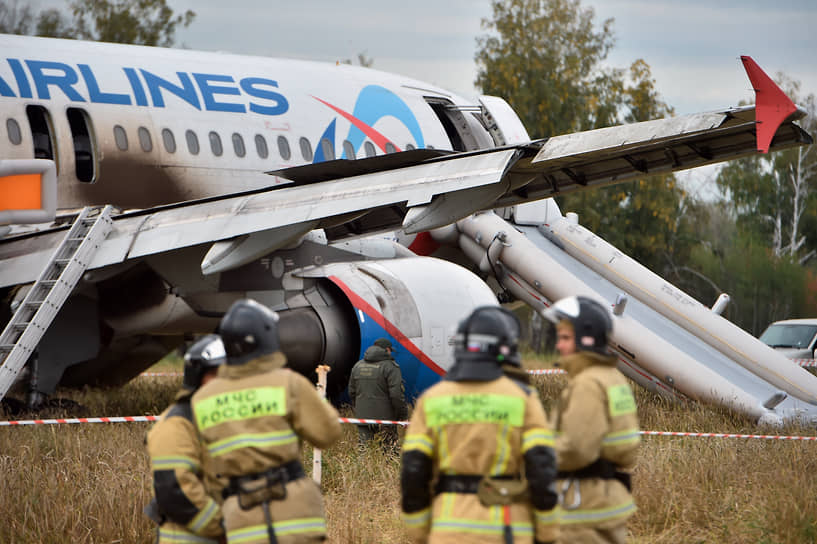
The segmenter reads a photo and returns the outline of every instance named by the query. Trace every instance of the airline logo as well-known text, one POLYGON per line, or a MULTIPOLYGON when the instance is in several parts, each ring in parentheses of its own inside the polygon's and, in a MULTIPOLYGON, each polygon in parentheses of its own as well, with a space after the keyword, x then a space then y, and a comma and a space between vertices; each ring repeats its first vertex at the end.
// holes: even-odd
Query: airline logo
POLYGON ((278 90, 278 81, 259 77, 247 77, 237 80, 230 75, 222 74, 177 72, 173 78, 166 78, 141 68, 122 67, 118 89, 127 88, 128 92, 111 92, 100 84, 91 66, 87 64, 71 65, 59 62, 8 58, 7 62, 13 76, 13 81, 0 78, 0 97, 51 99, 55 93, 60 93, 73 102, 86 102, 102 104, 149 106, 160 108, 165 108, 165 97, 170 94, 186 102, 198 110, 242 113, 251 112, 262 115, 275 116, 286 113, 290 107, 288 101, 278 90))
MULTIPOLYGON (((348 134, 346 138, 357 152, 367 137, 383 152, 387 152, 386 144, 391 143, 397 152, 402 149, 373 127, 380 119, 388 116, 393 117, 399 121, 407 128, 413 139, 417 148, 424 148, 425 144, 421 128, 414 114, 401 98, 391 91, 379 85, 370 85, 363 88, 358 96, 352 114, 318 97, 313 97, 351 123, 348 134)), ((335 130, 337 118, 333 118, 320 138, 335 142, 335 130)), ((319 147, 313 162, 325 160, 319 147)), ((347 158, 344 152, 340 158, 347 158)))

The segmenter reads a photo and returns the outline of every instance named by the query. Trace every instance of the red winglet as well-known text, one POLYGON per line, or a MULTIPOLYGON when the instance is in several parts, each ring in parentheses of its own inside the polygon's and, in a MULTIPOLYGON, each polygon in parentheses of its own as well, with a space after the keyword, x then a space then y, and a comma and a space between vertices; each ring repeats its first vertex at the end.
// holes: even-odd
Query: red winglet
POLYGON ((756 100, 755 113, 757 125, 757 151, 763 153, 767 153, 773 138, 778 128, 788 116, 797 111, 797 107, 763 70, 759 67, 750 56, 741 56, 744 67, 756 93, 756 100))

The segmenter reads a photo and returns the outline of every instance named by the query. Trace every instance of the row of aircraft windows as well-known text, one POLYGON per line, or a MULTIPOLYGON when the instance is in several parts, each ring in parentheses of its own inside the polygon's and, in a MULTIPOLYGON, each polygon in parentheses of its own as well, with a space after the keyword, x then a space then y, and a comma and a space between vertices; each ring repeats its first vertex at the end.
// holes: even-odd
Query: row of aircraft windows
MULTIPOLYGON (((192 155, 198 155, 201 149, 198 136, 193 130, 187 129, 184 134, 188 152, 192 155)), ((221 136, 216 131, 209 131, 208 136, 210 150, 214 156, 222 156, 224 152, 221 136)), ((153 145, 151 135, 148 129, 140 126, 136 132, 141 149, 146 152, 152 151, 153 145)), ((113 128, 116 147, 122 151, 126 151, 129 147, 127 134, 123 126, 117 125, 113 128)), ((165 150, 169 153, 176 153, 177 146, 174 134, 170 129, 164 128, 160 133, 165 150)), ((259 158, 266 159, 269 155, 269 148, 265 137, 259 133, 254 136, 255 149, 259 158)), ((289 141, 284 135, 279 135, 276 141, 278 152, 283 160, 289 160, 292 155, 289 141)), ((237 157, 242 158, 246 156, 246 149, 243 136, 238 133, 233 133, 231 139, 233 150, 237 157)), ((304 161, 311 162, 314 156, 311 143, 307 138, 301 137, 298 142, 301 156, 304 161)), ((333 160, 335 156, 334 143, 330 140, 324 137, 320 142, 320 147, 324 160, 333 160)), ((353 144, 345 139, 342 144, 344 153, 347 158, 355 158, 355 152, 353 144)), ((376 155, 375 145, 367 140, 364 144, 364 153, 366 157, 372 157, 376 155)), ((385 146, 386 153, 396 153, 396 148, 391 142, 387 142, 385 146)), ((407 150, 416 148, 411 144, 407 144, 407 150)))
MULTIPOLYGON (((22 141, 22 134, 18 121, 9 117, 6 122, 7 134, 12 144, 19 145, 22 141)), ((153 141, 150 131, 145 127, 138 127, 137 138, 141 149, 146 152, 153 151, 153 141)), ((127 151, 129 147, 127 131, 120 125, 115 125, 113 131, 116 147, 122 151, 127 151)), ((191 155, 198 155, 201 149, 198 136, 194 131, 189 129, 184 133, 187 149, 191 155)), ((168 153, 176 153, 177 143, 173 132, 166 128, 161 130, 161 137, 164 148, 168 153)), ((221 137, 216 131, 209 131, 208 138, 211 152, 216 156, 222 156, 224 151, 221 137)), ((260 159, 269 158, 269 148, 264 135, 256 134, 254 140, 256 153, 260 159)), ((238 133, 233 133, 231 139, 234 153, 238 158, 246 157, 246 149, 243 137, 238 133)), ((279 154, 283 160, 289 160, 292 155, 288 139, 281 134, 276 141, 279 154)), ((313 159, 312 145, 307 138, 302 137, 298 141, 301 157, 310 163, 313 159)), ((335 152, 333 142, 325 138, 319 143, 325 160, 335 159, 335 152)), ((345 139, 342 143, 344 153, 347 158, 355 158, 354 144, 345 139)), ((373 142, 365 141, 363 150, 366 157, 372 157, 377 154, 373 142)), ((385 153, 393 153, 397 150, 390 141, 385 144, 385 153)), ((406 144, 406 150, 416 149, 412 144, 406 144)))

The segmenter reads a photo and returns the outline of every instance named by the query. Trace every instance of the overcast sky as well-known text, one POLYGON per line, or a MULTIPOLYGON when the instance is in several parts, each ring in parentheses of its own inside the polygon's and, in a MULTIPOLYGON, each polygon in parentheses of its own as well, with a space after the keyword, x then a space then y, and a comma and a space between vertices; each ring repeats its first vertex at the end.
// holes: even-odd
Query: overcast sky
MULTIPOLYGON (((178 32, 178 41, 193 49, 222 50, 237 53, 334 61, 356 57, 361 51, 374 60, 374 68, 405 74, 449 89, 470 98, 479 94, 474 87, 476 37, 484 33, 479 21, 491 15, 490 0, 409 0, 404 2, 315 0, 288 1, 268 0, 167 0, 176 11, 191 9, 198 15, 191 26, 178 32)), ((681 114, 720 108, 753 98, 738 56, 750 54, 771 76, 780 71, 801 82, 803 94, 817 93, 817 0, 582 0, 582 5, 595 9, 597 24, 613 17, 616 45, 607 60, 610 65, 624 68, 640 57, 651 66, 660 95, 681 114)))
MULTIPOLYGON (((177 31, 177 44, 194 49, 334 62, 354 58, 362 51, 374 61, 373 68, 404 74, 445 88, 472 99, 480 93, 474 87, 476 38, 486 32, 481 27, 481 20, 491 15, 491 0, 406 0, 402 2, 366 0, 166 0, 177 13, 191 8, 197 15, 190 27, 177 31)), ((616 44, 605 63, 623 69, 640 57, 650 65, 660 96, 680 114, 713 110, 755 100, 738 56, 751 55, 773 78, 778 71, 801 83, 801 95, 817 94, 817 0, 581 0, 581 6, 594 8, 597 27, 612 17, 616 44)), ((699 193, 713 190, 710 182, 716 167, 705 167, 680 174, 692 190, 699 193)), ((70 0, 30 0, 34 7, 68 6, 70 0)))
MULTIPOLYGON (((480 93, 474 88, 476 37, 485 33, 480 21, 491 15, 491 0, 408 0, 401 2, 377 0, 285 0, 166 0, 177 13, 191 8, 197 15, 190 27, 177 31, 177 42, 193 49, 227 51, 240 54, 288 57, 332 62, 356 58, 361 51, 374 61, 374 68, 415 77, 472 98, 480 93)), ((738 56, 750 55, 772 76, 781 71, 802 84, 801 94, 817 93, 817 0, 581 0, 581 5, 595 9, 597 25, 612 17, 616 44, 606 62, 611 66, 625 68, 640 57, 650 65, 660 95, 681 114, 717 109, 754 99, 738 56)), ((31 0, 38 7, 68 6, 69 0, 31 0)))

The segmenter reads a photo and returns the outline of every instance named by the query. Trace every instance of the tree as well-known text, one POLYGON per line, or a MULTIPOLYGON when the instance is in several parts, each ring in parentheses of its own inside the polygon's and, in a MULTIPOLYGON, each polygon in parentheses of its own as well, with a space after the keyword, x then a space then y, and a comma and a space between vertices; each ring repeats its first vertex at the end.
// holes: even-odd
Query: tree
POLYGON ((177 27, 188 27, 196 16, 191 9, 177 16, 164 0, 74 0, 70 3, 71 19, 58 9, 48 9, 34 15, 29 6, 19 8, 16 0, 0 1, 0 31, 18 34, 29 34, 33 31, 37 36, 84 39, 88 40, 156 46, 173 46, 177 27))
POLYGON ((165 0, 74 0, 71 4, 77 38, 98 41, 169 47, 173 45, 175 33, 178 26, 187 27, 194 19, 195 13, 189 9, 182 15, 175 15, 172 9, 168 7, 165 0))
MULTIPOLYGON (((811 145, 765 155, 759 155, 730 163, 721 170, 716 180, 718 185, 725 193, 743 233, 756 237, 768 246, 775 257, 788 257, 800 264, 805 264, 817 254, 817 184, 817 153, 811 145)), ((812 93, 804 100, 797 100, 799 84, 778 73, 777 78, 790 96, 805 107, 808 115, 800 124, 811 135, 817 130, 817 100, 812 93)))
POLYGON ((592 8, 582 8, 578 0, 496 0, 492 2, 493 18, 482 20, 482 27, 490 33, 477 38, 478 49, 475 58, 478 68, 476 84, 486 94, 501 96, 506 99, 520 116, 528 131, 535 137, 555 135, 611 124, 615 120, 621 97, 618 87, 621 83, 621 71, 604 71, 599 67, 613 45, 612 19, 605 20, 600 31, 594 31, 592 8))
MULTIPOLYGON (((371 68, 374 62, 373 58, 366 56, 366 52, 364 51, 357 54, 357 64, 362 67, 371 68)), ((341 63, 345 64, 350 65, 354 64, 352 59, 344 59, 341 63)))
MULTIPOLYGON (((519 115, 531 135, 535 137, 550 136, 627 122, 644 121, 673 114, 673 109, 660 99, 648 64, 639 58, 627 70, 602 68, 601 64, 614 44, 613 19, 606 19, 596 30, 592 8, 583 8, 578 0, 510 0, 492 2, 493 17, 482 22, 489 34, 478 38, 478 73, 476 83, 487 94, 495 94, 504 97, 519 115)), ((685 225, 682 214, 685 196, 673 175, 662 175, 559 198, 563 210, 578 212, 582 223, 640 262, 660 273, 681 254, 688 251, 687 237, 681 235, 685 225)))
POLYGON ((15 34, 28 34, 32 25, 33 15, 30 6, 26 5, 21 8, 17 0, 0 2, 0 33, 15 34))

